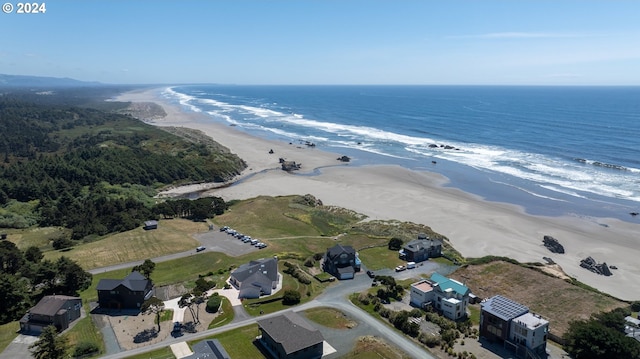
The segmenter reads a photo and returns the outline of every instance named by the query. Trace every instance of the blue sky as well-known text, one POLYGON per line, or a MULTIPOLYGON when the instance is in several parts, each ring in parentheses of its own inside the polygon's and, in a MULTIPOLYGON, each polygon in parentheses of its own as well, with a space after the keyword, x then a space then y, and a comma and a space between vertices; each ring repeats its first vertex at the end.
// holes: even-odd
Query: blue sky
POLYGON ((310 0, 268 1, 135 1, 70 1, 46 1, 46 14, 0 13, 0 73, 62 77, 109 83, 209 83, 242 84, 495 84, 538 85, 640 85, 640 1, 557 0, 393 1, 310 0))

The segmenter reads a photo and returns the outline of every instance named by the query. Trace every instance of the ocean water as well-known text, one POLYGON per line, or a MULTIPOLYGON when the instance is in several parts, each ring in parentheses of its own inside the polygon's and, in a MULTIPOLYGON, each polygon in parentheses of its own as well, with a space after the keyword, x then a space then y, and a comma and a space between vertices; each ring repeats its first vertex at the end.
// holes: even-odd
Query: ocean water
POLYGON ((549 87, 461 86, 246 86, 195 85, 169 87, 162 95, 190 111, 206 114, 206 120, 232 125, 253 135, 296 144, 314 143, 316 147, 352 157, 352 165, 379 164, 398 164, 408 168, 441 173, 451 180, 450 185, 490 200, 521 205, 528 213, 542 215, 568 215, 617 218, 640 224, 640 215, 632 217, 631 212, 640 212, 640 87, 549 87))

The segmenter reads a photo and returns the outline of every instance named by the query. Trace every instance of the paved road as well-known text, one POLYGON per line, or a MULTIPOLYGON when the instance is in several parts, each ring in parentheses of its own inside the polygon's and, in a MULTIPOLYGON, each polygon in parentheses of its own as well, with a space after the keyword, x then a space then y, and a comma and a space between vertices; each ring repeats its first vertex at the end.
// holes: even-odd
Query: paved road
MULTIPOLYGON (((358 292, 370 287, 372 281, 364 273, 360 273, 352 280, 339 282, 329 288, 321 295, 314 300, 293 308, 294 311, 299 312, 318 307, 332 307, 340 310, 358 322, 366 324, 372 330, 367 334, 381 337, 400 348, 413 358, 434 359, 425 349, 387 325, 382 324, 375 318, 351 303, 347 298, 351 293, 358 292)), ((269 318, 291 309, 287 309, 282 311, 244 319, 235 318, 233 322, 222 327, 192 334, 187 334, 179 338, 170 338, 162 342, 144 347, 131 350, 117 354, 102 357, 108 359, 141 354, 180 342, 200 339, 256 323, 257 319, 269 318)))

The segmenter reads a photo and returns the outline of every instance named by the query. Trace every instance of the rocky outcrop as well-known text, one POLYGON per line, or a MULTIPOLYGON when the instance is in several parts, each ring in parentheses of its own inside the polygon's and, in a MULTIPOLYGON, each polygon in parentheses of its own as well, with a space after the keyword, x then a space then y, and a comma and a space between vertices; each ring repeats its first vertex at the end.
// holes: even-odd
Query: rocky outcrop
POLYGON ((301 168, 301 164, 297 163, 294 161, 286 161, 286 160, 281 162, 281 166, 282 170, 290 172, 295 170, 299 170, 301 168))
POLYGON ((543 238, 543 242, 545 247, 554 253, 564 254, 565 252, 564 247, 560 244, 558 240, 553 237, 549 235, 545 235, 543 238))
POLYGON ((336 159, 339 161, 344 162, 350 162, 350 158, 347 156, 344 155, 336 159))
POLYGON ((593 272, 597 274, 608 276, 612 276, 612 273, 606 263, 606 262, 601 263, 597 263, 596 260, 590 256, 580 261, 580 266, 593 272))

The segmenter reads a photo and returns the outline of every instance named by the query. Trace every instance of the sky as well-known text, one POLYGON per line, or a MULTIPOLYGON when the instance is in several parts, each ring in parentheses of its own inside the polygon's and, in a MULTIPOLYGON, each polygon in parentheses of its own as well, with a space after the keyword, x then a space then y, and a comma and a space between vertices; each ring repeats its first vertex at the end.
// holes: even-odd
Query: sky
POLYGON ((640 1, 628 0, 468 0, 402 0, 326 0, 248 1, 242 0, 179 1, 100 0, 46 0, 46 13, 18 15, 16 0, 4 0, 15 7, 11 13, 0 12, 0 74, 62 77, 116 84, 174 84, 197 83, 246 84, 408 84, 455 85, 640 85, 640 1))

